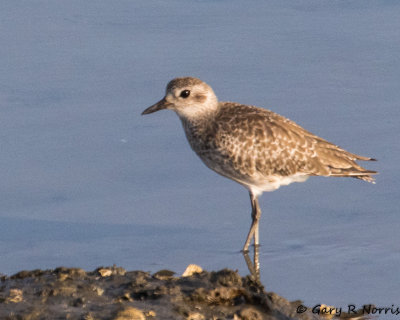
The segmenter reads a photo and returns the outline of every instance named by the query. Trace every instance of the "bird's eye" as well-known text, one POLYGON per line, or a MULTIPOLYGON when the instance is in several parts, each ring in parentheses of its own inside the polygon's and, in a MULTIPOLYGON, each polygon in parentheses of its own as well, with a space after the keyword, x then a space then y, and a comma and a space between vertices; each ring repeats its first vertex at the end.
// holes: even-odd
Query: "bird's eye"
POLYGON ((190 95, 190 91, 188 90, 183 90, 180 94, 180 95, 182 98, 186 98, 190 95))

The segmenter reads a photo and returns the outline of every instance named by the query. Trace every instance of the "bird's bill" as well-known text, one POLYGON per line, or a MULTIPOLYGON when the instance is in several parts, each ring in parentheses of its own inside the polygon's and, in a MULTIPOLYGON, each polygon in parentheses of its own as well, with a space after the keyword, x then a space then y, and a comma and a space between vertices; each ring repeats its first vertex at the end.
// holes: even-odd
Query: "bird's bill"
POLYGON ((142 112, 142 115, 149 114, 160 110, 167 109, 171 104, 167 102, 165 98, 164 98, 155 104, 149 107, 142 112))

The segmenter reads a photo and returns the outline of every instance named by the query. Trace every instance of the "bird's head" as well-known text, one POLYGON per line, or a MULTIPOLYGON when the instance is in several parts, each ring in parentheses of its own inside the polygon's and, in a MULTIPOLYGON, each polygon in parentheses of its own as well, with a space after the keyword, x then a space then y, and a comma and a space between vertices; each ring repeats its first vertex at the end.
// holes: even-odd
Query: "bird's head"
POLYGON ((185 77, 183 78, 178 78, 174 79, 168 83, 165 96, 162 100, 151 106, 142 112, 142 115, 152 113, 164 109, 169 109, 173 110, 182 118, 188 120, 194 120, 198 118, 202 118, 214 113, 218 108, 218 100, 211 87, 204 82, 196 78, 190 77, 185 77))

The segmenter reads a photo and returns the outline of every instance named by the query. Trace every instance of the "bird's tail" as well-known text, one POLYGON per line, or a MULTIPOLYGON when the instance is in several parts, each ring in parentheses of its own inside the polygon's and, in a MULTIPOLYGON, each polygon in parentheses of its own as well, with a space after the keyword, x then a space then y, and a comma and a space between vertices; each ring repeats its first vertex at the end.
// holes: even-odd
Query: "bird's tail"
POLYGON ((354 168, 355 169, 341 170, 343 172, 337 173, 332 173, 331 176, 340 177, 350 177, 362 180, 371 183, 375 184, 375 179, 372 175, 378 174, 378 172, 369 170, 360 171, 354 168))
POLYGON ((356 161, 376 161, 376 159, 368 157, 360 156, 356 154, 351 153, 337 146, 327 143, 325 144, 321 144, 317 150, 318 158, 320 162, 326 169, 327 176, 346 177, 351 177, 366 181, 371 183, 375 183, 374 175, 379 173, 376 171, 368 170, 359 165, 356 161))
POLYGON ((364 168, 355 162, 356 160, 367 161, 377 161, 376 159, 367 157, 363 157, 358 155, 348 153, 351 156, 347 159, 353 163, 351 167, 340 168, 330 167, 331 176, 342 177, 351 177, 365 181, 375 184, 375 178, 372 176, 378 174, 378 171, 368 170, 364 168), (353 159, 348 159, 353 156, 353 159))

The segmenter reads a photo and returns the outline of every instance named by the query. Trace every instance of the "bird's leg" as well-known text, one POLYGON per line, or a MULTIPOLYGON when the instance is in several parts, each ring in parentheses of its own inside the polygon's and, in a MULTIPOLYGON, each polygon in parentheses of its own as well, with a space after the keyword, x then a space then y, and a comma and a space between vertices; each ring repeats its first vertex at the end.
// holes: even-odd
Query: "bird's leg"
MULTIPOLYGON (((255 247, 259 246, 259 221, 261 216, 261 212, 258 201, 258 198, 254 196, 250 196, 252 197, 252 202, 254 202, 255 211, 255 215, 252 219, 256 221, 256 225, 254 233, 254 243, 255 247)), ((253 205, 252 206, 253 208, 253 205)))
POLYGON ((250 272, 255 282, 260 283, 260 274, 259 251, 259 223, 261 212, 258 202, 257 197, 250 193, 250 196, 252 208, 252 224, 243 250, 243 254, 247 265, 250 272), (254 248, 253 263, 250 259, 248 252, 248 247, 252 239, 254 239, 254 248))
POLYGON ((254 238, 254 245, 257 246, 259 245, 259 236, 258 225, 261 214, 261 211, 259 207, 257 196, 256 196, 251 192, 250 191, 250 195, 252 210, 252 223, 245 243, 243 248, 243 252, 247 252, 252 238, 254 238))

